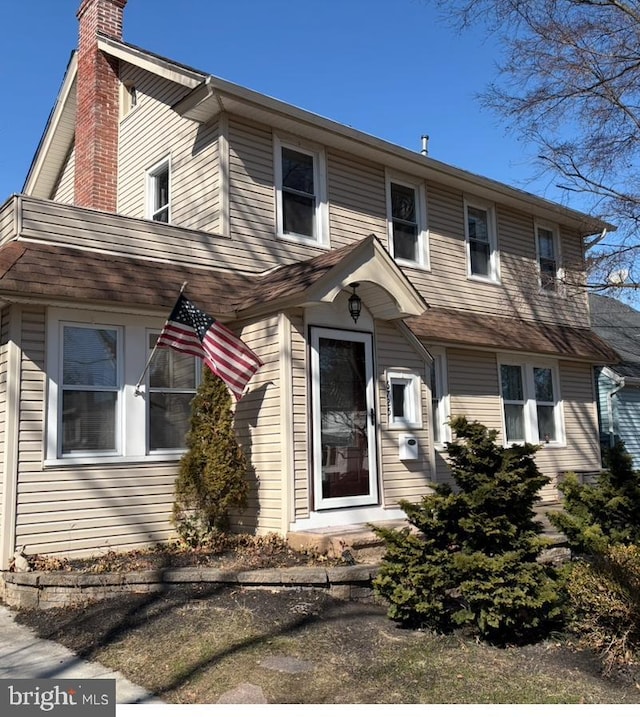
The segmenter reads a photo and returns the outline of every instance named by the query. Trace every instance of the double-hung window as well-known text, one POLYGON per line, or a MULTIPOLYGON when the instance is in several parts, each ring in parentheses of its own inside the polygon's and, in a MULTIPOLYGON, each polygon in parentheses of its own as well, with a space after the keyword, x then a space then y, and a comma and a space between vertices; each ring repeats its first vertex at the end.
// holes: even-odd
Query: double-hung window
POLYGON ((148 218, 160 222, 166 223, 170 222, 171 217, 170 212, 170 163, 169 159, 165 159, 147 172, 147 188, 148 218))
POLYGON ((465 233, 467 252, 468 276, 474 278, 497 282, 499 281, 499 271, 495 212, 493 205, 479 200, 465 200, 464 204, 465 224, 465 233))
POLYGON ((327 245, 327 217, 325 181, 324 154, 321 149, 284 142, 276 138, 274 142, 276 178, 276 195, 277 203, 276 216, 278 236, 327 245))
POLYGON ((506 444, 523 442, 553 444, 560 444, 564 442, 563 423, 556 364, 535 361, 523 363, 516 358, 505 357, 500 364, 500 380, 503 409, 504 435, 506 444))
POLYGON ((47 335, 48 395, 48 430, 46 459, 48 463, 137 460, 150 460, 174 457, 185 449, 191 409, 201 371, 201 362, 196 358, 167 349, 159 349, 151 356, 159 332, 156 322, 143 317, 51 309, 47 335), (142 378, 139 392, 134 388, 150 357, 148 369, 142 378))
POLYGON ((535 229, 536 237, 536 246, 540 285, 542 289, 549 291, 557 291, 559 287, 560 269, 559 270, 558 232, 556 228, 551 226, 536 223, 535 229))
POLYGON ((390 252, 398 262, 423 265, 428 265, 428 242, 426 226, 426 199, 423 185, 410 183, 392 178, 387 178, 387 205, 389 240, 390 252))
POLYGON ((117 454, 120 448, 119 433, 119 410, 121 375, 121 330, 117 327, 107 325, 99 326, 90 326, 78 324, 64 324, 62 328, 62 364, 60 374, 60 428, 59 447, 62 455, 95 454, 117 454))
POLYGON ((451 433, 449 425, 450 414, 448 388, 446 357, 445 349, 435 348, 430 347, 429 350, 434 359, 431 365, 431 402, 434 444, 438 447, 442 447, 446 442, 451 440, 451 433))
MULTIPOLYGON (((195 395, 198 373, 201 367, 199 361, 192 356, 164 348, 156 350, 152 355, 147 381, 148 389, 147 412, 148 426, 148 453, 162 451, 181 450, 185 448, 185 438, 189 428, 192 401, 195 395)), ((148 334, 148 350, 152 353, 159 334, 154 332, 148 334)))

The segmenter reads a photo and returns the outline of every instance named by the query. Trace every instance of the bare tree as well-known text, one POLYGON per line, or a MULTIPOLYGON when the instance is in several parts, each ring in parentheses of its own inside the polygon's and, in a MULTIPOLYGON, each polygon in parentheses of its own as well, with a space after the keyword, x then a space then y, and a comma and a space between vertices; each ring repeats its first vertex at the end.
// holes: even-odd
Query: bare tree
POLYGON ((502 39, 503 55, 498 61, 498 77, 480 96, 482 104, 496 111, 506 121, 508 128, 538 147, 541 171, 554 174, 558 185, 569 194, 580 194, 587 211, 619 227, 617 231, 590 248, 590 283, 597 288, 640 289, 640 3, 633 0, 432 0, 443 9, 446 18, 462 28, 481 25, 502 39))

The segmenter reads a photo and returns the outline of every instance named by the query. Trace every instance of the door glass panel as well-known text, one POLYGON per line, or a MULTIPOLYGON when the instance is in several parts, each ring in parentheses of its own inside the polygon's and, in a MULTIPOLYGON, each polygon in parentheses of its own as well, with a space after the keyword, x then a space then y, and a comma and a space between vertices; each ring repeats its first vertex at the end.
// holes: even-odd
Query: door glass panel
POLYGON ((319 343, 320 424, 322 457, 322 498, 368 495, 370 491, 369 472, 368 437, 366 351, 364 343, 321 337, 319 343))

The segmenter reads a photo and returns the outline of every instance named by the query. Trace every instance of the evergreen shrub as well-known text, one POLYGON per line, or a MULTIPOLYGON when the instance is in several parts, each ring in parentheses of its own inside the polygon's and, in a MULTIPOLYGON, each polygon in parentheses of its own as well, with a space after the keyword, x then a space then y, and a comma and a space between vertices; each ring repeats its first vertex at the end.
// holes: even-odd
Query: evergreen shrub
POLYGON ((450 422, 457 439, 447 445, 454 487, 439 484, 418 503, 401 502, 411 527, 400 529, 379 528, 375 531, 384 539, 386 552, 374 584, 377 593, 389 602, 389 617, 407 626, 426 627, 443 632, 459 627, 467 627, 480 637, 495 644, 522 643, 536 639, 562 623, 564 615, 562 590, 554 568, 537 561, 546 541, 540 536, 541 526, 535 519, 533 505, 548 479, 540 473, 533 459, 536 447, 528 444, 506 448, 496 443, 497 432, 459 416, 450 422))
POLYGON ((205 366, 203 370, 203 378, 193 401, 189 432, 187 436, 187 451, 181 460, 179 473, 175 487, 176 495, 173 510, 173 520, 180 537, 188 544, 194 546, 207 542, 215 534, 229 529, 229 511, 234 508, 241 509, 246 507, 249 488, 247 478, 247 460, 235 434, 230 394, 225 384, 205 366))
POLYGON ((577 554, 601 554, 612 544, 640 544, 640 474, 633 469, 631 457, 622 442, 618 442, 605 453, 605 468, 593 484, 581 484, 575 474, 571 473, 558 485, 563 497, 563 511, 549 513, 549 519, 566 537, 573 552, 577 554))

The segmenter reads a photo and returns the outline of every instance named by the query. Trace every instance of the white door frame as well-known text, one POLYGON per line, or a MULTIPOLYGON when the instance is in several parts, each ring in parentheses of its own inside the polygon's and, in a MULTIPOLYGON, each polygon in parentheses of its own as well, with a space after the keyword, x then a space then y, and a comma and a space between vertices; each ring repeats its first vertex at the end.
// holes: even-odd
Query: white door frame
POLYGON ((339 330, 313 326, 310 329, 310 357, 312 395, 311 408, 312 460, 313 510, 325 510, 379 504, 378 486, 375 388, 373 358, 373 341, 371 333, 346 330, 339 330), (367 441, 369 484, 368 493, 363 495, 323 498, 322 487, 322 453, 321 430, 321 413, 319 383, 320 377, 320 341, 323 337, 363 344, 365 353, 367 433, 367 441))

